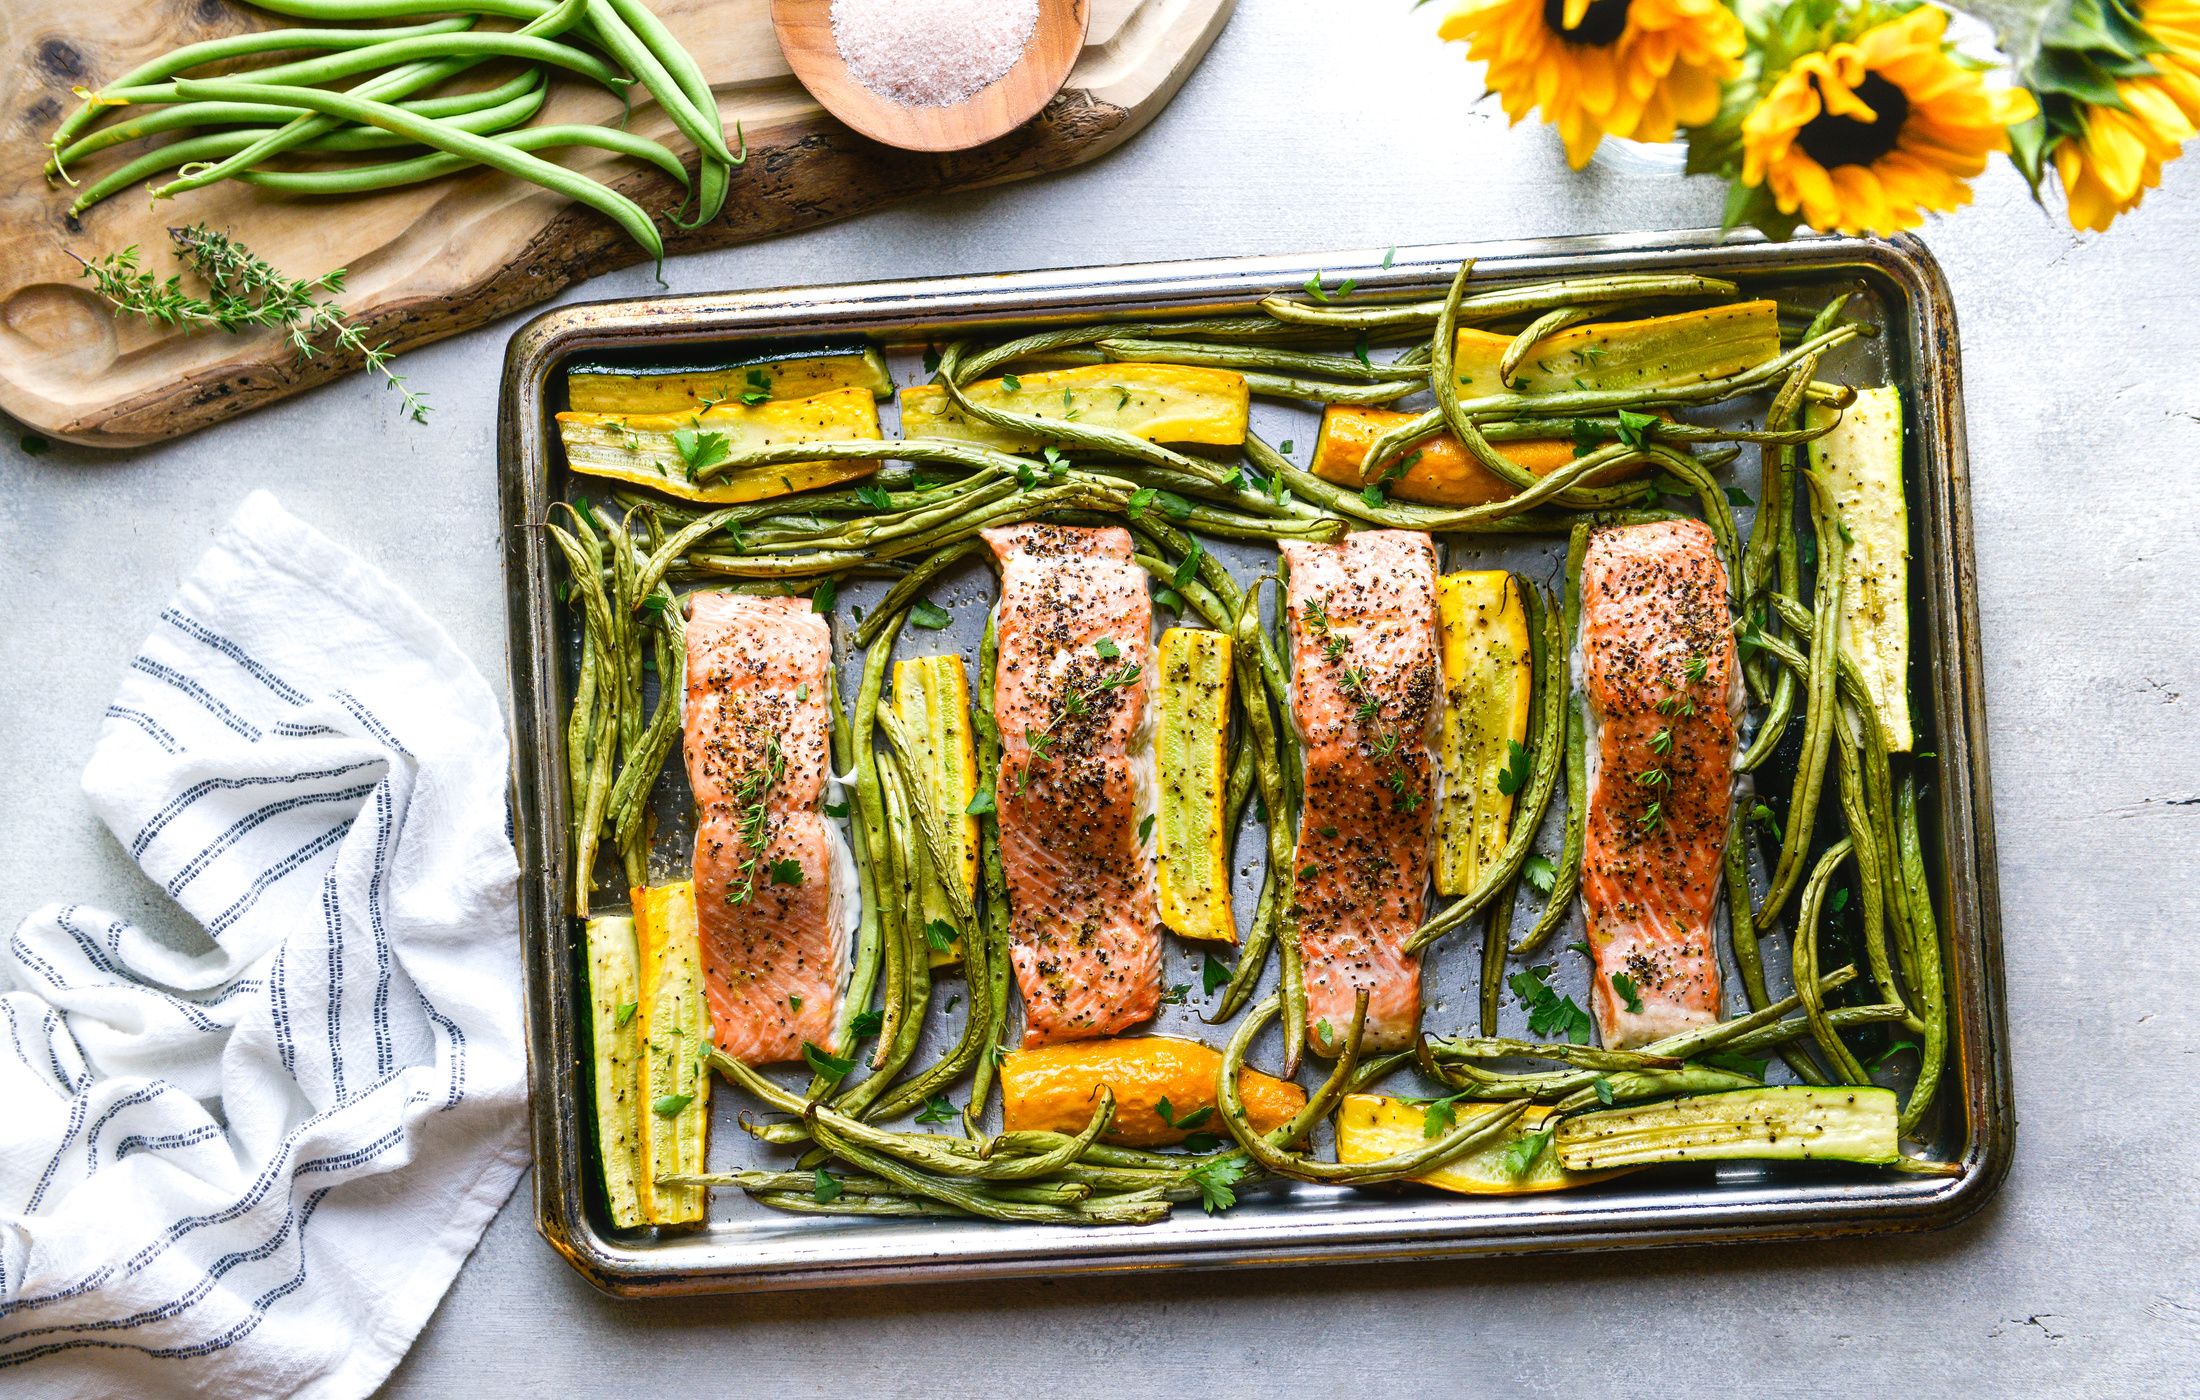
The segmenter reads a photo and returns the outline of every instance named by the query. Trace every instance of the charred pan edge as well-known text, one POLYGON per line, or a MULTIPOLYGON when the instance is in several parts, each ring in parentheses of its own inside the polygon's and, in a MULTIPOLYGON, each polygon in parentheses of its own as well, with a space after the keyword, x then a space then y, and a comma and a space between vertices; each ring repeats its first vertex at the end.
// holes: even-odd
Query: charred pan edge
POLYGON ((1106 1271, 1409 1259, 1841 1236, 1951 1226, 1981 1209, 2004 1179, 2015 1149, 1996 877, 1956 323, 1944 277, 1920 241, 1817 238, 1777 244, 1705 231, 1650 237, 1603 236, 1399 249, 1383 268, 1383 251, 1217 260, 607 303, 555 309, 521 328, 508 349, 499 420, 512 714, 516 734, 513 807, 519 857, 538 1230, 592 1283, 617 1295, 669 1295, 1106 1271), (565 903, 562 700, 551 568, 539 521, 562 478, 549 448, 550 377, 577 350, 839 330, 922 336, 930 328, 1089 321, 1152 306, 1187 316, 1242 309, 1319 271, 1377 296, 1429 296, 1467 255, 1493 280, 1628 270, 1693 270, 1752 280, 1866 280, 1889 305, 1890 362, 1912 405, 1919 466, 1912 530, 1919 560, 1929 707, 1942 773, 1930 853, 1943 879, 1942 921, 1952 956, 1956 1140, 1942 1145, 1962 1170, 1958 1177, 1789 1183, 1582 1197, 1452 1202, 1369 1197, 1346 1213, 1248 1205, 1228 1216, 1078 1235, 951 1226, 785 1233, 769 1250, 703 1233, 678 1241, 612 1236, 584 1172, 591 1141, 571 1067, 584 1023, 577 945, 565 903))

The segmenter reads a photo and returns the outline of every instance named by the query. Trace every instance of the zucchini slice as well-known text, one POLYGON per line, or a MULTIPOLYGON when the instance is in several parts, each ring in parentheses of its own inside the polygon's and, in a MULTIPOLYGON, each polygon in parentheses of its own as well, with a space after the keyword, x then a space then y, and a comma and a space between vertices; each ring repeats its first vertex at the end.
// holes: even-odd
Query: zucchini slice
MULTIPOLYGON (((1907 687, 1909 653, 1908 576, 1909 523, 1903 485, 1903 416, 1899 391, 1892 386, 1863 389, 1828 434, 1808 442, 1810 462, 1831 488, 1843 534, 1844 561, 1838 635, 1855 656, 1892 751, 1909 752, 1915 743, 1907 687)), ((1832 409, 1813 406, 1806 421, 1819 427, 1836 415, 1832 409)))
POLYGON ((1825 1160, 1888 1166, 1898 1160, 1897 1099, 1891 1090, 1876 1087, 1788 1085, 1700 1095, 1578 1115, 1560 1122, 1555 1142, 1560 1165, 1568 1170, 1594 1170, 1664 1163, 1727 1160, 1825 1160))
MULTIPOLYGON (((1110 363, 1006 376, 965 385, 965 395, 983 406, 1036 417, 1110 428, 1153 442, 1231 446, 1243 444, 1248 425, 1249 392, 1242 374, 1218 369, 1146 363, 1110 363)), ((1034 451, 1047 441, 967 418, 936 384, 906 387, 901 394, 902 433, 906 437, 948 438, 1018 452, 1034 451)))
POLYGON ((636 1021, 641 1061, 640 1193, 648 1222, 658 1225, 699 1224, 705 1217, 705 1191, 696 1187, 659 1187, 655 1178, 668 1173, 699 1173, 706 1170, 711 1082, 702 1054, 709 1037, 709 1016, 700 959, 699 933, 692 880, 633 891, 640 990, 636 1021))
MULTIPOLYGON (((1591 1184, 1618 1175, 1618 1171, 1577 1172, 1563 1169, 1550 1145, 1549 1125, 1557 1110, 1533 1107, 1502 1140, 1412 1179, 1417 1183, 1461 1194, 1513 1195, 1559 1190, 1591 1184)), ((1429 1142, 1429 1105, 1379 1095, 1348 1094, 1341 1100, 1334 1122, 1338 1162, 1369 1162, 1423 1147, 1429 1142)), ((1454 1118, 1470 1118, 1501 1110, 1505 1103, 1461 1101, 1446 1106, 1454 1118)))
POLYGON ((845 387, 802 399, 774 400, 754 405, 724 402, 700 413, 658 414, 567 412, 556 415, 570 468, 576 472, 618 480, 693 501, 718 504, 758 500, 871 475, 881 465, 875 460, 820 461, 741 469, 699 485, 693 479, 693 468, 731 455, 792 443, 880 440, 882 433, 875 399, 868 390, 845 387))
POLYGON ((1444 700, 1438 754, 1441 782, 1437 819, 1436 890, 1452 896, 1473 888, 1482 871, 1497 860, 1508 838, 1516 790, 1526 772, 1525 754, 1515 759, 1515 747, 1526 741, 1532 685, 1532 665, 1526 618, 1519 586, 1507 571, 1470 571, 1443 575, 1437 584, 1444 700))
POLYGON ((1634 321, 1589 323, 1558 331, 1537 344, 1517 368, 1510 384, 1502 382, 1498 368, 1514 337, 1472 328, 1457 332, 1454 370, 1464 397, 1482 397, 1511 391, 1532 394, 1580 390, 1606 390, 1683 386, 1739 373, 1776 358, 1781 353, 1776 303, 1760 300, 1715 306, 1634 321))
POLYGON ((1233 647, 1231 637, 1218 631, 1179 627, 1163 632, 1157 654, 1158 686, 1155 743, 1157 774, 1157 886, 1161 920, 1166 927, 1184 938, 1234 943, 1238 936, 1232 908, 1224 814, 1228 764, 1225 749, 1231 710, 1233 647))
POLYGON ((636 414, 678 414, 698 412, 717 404, 803 398, 842 388, 862 388, 881 400, 892 398, 894 387, 883 355, 865 342, 857 341, 844 344, 783 349, 719 359, 666 363, 623 363, 614 357, 576 359, 567 366, 568 405, 573 411, 636 414))
MULTIPOLYGON (((978 790, 976 751, 969 715, 969 690, 963 660, 959 655, 935 655, 895 662, 893 706, 910 739, 918 771, 915 778, 930 801, 946 816, 960 853, 958 868, 948 873, 934 869, 922 842, 917 843, 921 863, 920 900, 927 928, 936 920, 955 927, 959 921, 941 882, 948 877, 959 881, 967 897, 975 901, 979 858, 979 821, 966 813, 978 790)), ((930 948, 929 959, 933 967, 958 964, 962 959, 961 929, 948 949, 930 948)))
POLYGON ((648 1223, 640 1196, 642 1135, 639 1048, 639 985, 635 923, 629 915, 604 915, 587 920, 585 936, 591 1016, 591 1073, 602 1182, 611 1222, 617 1229, 634 1229, 648 1223))

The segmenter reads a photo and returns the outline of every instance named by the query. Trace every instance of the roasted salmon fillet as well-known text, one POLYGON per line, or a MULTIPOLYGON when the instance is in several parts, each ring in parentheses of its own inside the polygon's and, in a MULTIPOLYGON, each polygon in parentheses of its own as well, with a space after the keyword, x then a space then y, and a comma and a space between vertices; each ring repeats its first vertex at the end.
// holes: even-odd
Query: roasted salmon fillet
POLYGON ((827 623, 804 599, 698 593, 689 600, 684 753, 699 817, 693 861, 696 904, 713 1039, 729 1055, 754 1066, 802 1059, 805 1041, 831 1052, 857 908, 852 859, 837 827, 821 811, 829 765, 831 645, 827 623))
POLYGON ((1429 536, 1418 531, 1362 531, 1335 545, 1285 542, 1293 720, 1303 744, 1303 809, 1294 861, 1292 917, 1304 958, 1310 1046, 1327 1055, 1341 1051, 1359 990, 1370 993, 1363 1049, 1390 1050, 1410 1045, 1419 1019, 1419 959, 1403 946, 1423 918, 1433 856, 1434 768, 1431 740, 1440 705, 1435 548, 1429 536))
POLYGON ((1000 566, 994 708, 1004 748, 996 788, 1001 854, 1009 892, 1011 955, 1025 1011, 1024 1046, 1107 1036, 1152 1017, 1159 1005, 1162 959, 1150 843, 1140 827, 1152 813, 1150 601, 1145 573, 1132 561, 1132 539, 1125 529, 1022 524, 982 531, 1000 566))
POLYGON ((1591 1003, 1603 1045, 1626 1049, 1720 1018, 1721 986, 1712 928, 1731 809, 1740 696, 1726 573, 1708 527, 1693 519, 1599 530, 1591 535, 1583 562, 1578 664, 1589 726, 1586 837, 1581 887, 1595 971, 1591 1003))

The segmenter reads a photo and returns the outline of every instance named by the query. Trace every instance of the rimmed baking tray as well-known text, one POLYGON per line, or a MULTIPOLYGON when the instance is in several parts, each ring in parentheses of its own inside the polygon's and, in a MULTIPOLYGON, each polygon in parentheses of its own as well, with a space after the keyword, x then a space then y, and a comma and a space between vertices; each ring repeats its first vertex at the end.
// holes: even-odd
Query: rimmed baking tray
MULTIPOLYGON (((533 320, 511 340, 501 394, 500 447, 514 756, 513 822, 519 860, 539 1230, 588 1280, 616 1294, 643 1295, 1108 1271, 1405 1259, 1840 1235, 1946 1226, 1979 1208, 2007 1172, 2013 1133, 1958 342, 1947 285, 1921 242, 1818 238, 1779 244, 1704 232, 1175 262, 609 302, 558 309, 533 320), (690 1232, 610 1230, 594 1185, 578 922, 570 914, 563 736, 573 643, 541 523, 569 487, 551 416, 561 406, 563 365, 578 352, 666 352, 857 334, 894 349, 898 383, 917 379, 916 352, 924 343, 999 330, 1160 312, 1174 317, 1235 312, 1322 274, 1330 287, 1353 278, 1359 296, 1436 296, 1464 257, 1477 259, 1477 284, 1590 273, 1688 270, 1736 279, 1755 294, 1846 289, 1882 333, 1827 374, 1883 375, 1904 389, 1913 557, 1914 698, 1924 747, 1938 753, 1925 830, 1952 990, 1949 1076, 1926 1145, 1956 1173, 1918 1177, 1799 1163, 1661 1169, 1574 1192, 1507 1198, 1270 1183, 1217 1217, 1186 1207, 1160 1225, 1087 1229, 778 1215, 721 1192, 707 1226, 690 1232)), ((1477 940, 1464 934, 1440 946, 1425 973, 1432 1027, 1452 1028, 1471 1002, 1477 940)), ((1562 541, 1474 543, 1451 556, 1550 577, 1562 541)), ((934 644, 974 654, 984 577, 948 576, 933 595, 956 607, 957 624, 934 644)), ((743 1106, 720 1092, 713 1164, 770 1160, 732 1121, 743 1106)), ((673 815, 652 854, 670 872, 679 862, 684 785, 671 773, 657 810, 673 815)), ((1170 980, 1196 964, 1197 951, 1171 946, 1170 980)), ((1199 1024, 1177 1006, 1160 1029, 1199 1024)), ((872 596, 844 587, 842 613, 872 596)))

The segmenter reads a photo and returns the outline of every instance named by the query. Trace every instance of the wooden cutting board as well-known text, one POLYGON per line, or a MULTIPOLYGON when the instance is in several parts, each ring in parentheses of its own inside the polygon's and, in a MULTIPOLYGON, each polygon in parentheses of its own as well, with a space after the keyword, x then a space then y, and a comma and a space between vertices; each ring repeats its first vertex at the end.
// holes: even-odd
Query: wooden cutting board
MULTIPOLYGON (((44 181, 45 140, 81 85, 94 87, 180 44, 283 22, 225 0, 0 0, 0 377, 0 409, 43 433, 97 446, 128 446, 176 437, 356 369, 356 362, 323 354, 301 364, 277 333, 184 335, 115 318, 80 278, 70 252, 91 259, 136 243, 164 275, 173 269, 165 228, 199 221, 227 231, 292 276, 349 269, 343 309, 397 349, 445 337, 546 299, 575 281, 640 260, 641 251, 598 215, 517 180, 480 172, 394 192, 303 202, 224 182, 153 207, 140 187, 88 210, 78 228, 65 217, 73 192, 44 181)), ((871 143, 826 116, 793 79, 774 39, 767 0, 650 0, 713 81, 729 133, 740 122, 750 150, 720 217, 697 231, 665 227, 668 252, 712 248, 783 234, 915 196, 1011 181, 1089 161, 1130 137, 1168 102, 1225 22, 1235 0, 1093 0, 1088 42, 1063 91, 1034 121, 979 149, 946 155, 908 154, 871 143)), ((559 152, 562 164, 609 181, 653 210, 673 203, 672 182, 597 151, 559 152)), ((584 84, 560 84, 536 122, 618 122, 618 100, 584 84)), ((644 93, 628 127, 694 159, 685 142, 644 93)), ((121 151, 95 155, 85 170, 104 171, 121 151)))

